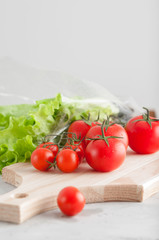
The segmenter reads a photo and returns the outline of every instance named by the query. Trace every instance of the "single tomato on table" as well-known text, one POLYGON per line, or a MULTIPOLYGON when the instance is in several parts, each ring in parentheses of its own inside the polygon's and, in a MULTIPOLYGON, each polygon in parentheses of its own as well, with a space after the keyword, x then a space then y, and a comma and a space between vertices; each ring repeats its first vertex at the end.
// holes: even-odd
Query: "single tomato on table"
POLYGON ((85 203, 85 199, 83 195, 77 188, 70 186, 68 187, 66 187, 60 191, 59 195, 58 193, 57 202, 58 206, 63 213, 68 216, 73 216, 81 212, 84 207, 85 203))

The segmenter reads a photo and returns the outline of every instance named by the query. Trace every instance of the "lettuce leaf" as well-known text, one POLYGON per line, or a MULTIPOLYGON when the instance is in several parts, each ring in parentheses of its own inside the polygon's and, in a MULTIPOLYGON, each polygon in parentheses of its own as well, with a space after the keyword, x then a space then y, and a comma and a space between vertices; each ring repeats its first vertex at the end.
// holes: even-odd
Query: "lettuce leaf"
POLYGON ((30 160, 31 153, 32 153, 38 144, 42 142, 45 136, 51 134, 60 134, 62 130, 67 128, 69 123, 75 120, 81 119, 81 115, 86 116, 86 118, 90 112, 93 121, 97 116, 100 109, 101 119, 106 118, 106 115, 116 114, 117 110, 114 110, 109 104, 106 106, 101 106, 97 103, 88 103, 79 99, 80 100, 76 100, 62 101, 62 97, 59 93, 55 98, 47 99, 40 100, 35 102, 35 104, 26 104, 16 105, 0 106, 0 173, 3 167, 15 163, 20 162, 24 162, 30 160))
POLYGON ((24 162, 30 159, 31 154, 37 146, 39 141, 46 135, 52 132, 53 129, 56 124, 56 119, 55 121, 54 115, 59 109, 61 105, 61 96, 59 93, 56 98, 45 100, 38 101, 34 104, 28 104, 5 106, 0 106, 0 172, 3 167, 17 162, 24 162))

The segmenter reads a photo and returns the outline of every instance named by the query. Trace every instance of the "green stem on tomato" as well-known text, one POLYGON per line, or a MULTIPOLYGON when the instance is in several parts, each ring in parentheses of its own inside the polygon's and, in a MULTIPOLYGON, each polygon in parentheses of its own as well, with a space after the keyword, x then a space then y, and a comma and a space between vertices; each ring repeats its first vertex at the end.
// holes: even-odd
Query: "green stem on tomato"
POLYGON ((143 119, 139 119, 132 121, 135 122, 144 121, 148 123, 151 129, 152 129, 152 124, 150 123, 157 121, 159 121, 159 119, 156 118, 152 119, 150 118, 150 114, 149 110, 145 107, 142 108, 146 110, 146 113, 142 115, 143 119))

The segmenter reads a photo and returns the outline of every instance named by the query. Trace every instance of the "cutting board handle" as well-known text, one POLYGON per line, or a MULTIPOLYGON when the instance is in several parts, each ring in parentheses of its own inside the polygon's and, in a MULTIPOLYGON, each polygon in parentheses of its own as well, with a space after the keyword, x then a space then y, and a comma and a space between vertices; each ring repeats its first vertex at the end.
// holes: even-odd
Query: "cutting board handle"
POLYGON ((56 200, 56 196, 50 195, 42 195, 37 197, 36 195, 36 191, 33 193, 27 193, 22 186, 21 186, 16 189, 8 193, 4 194, 0 196, 0 221, 4 221, 17 223, 21 223, 31 217, 42 212, 47 211, 51 209, 53 209, 57 207, 56 200))
MULTIPOLYGON (((17 187, 17 188, 5 194, 1 195, 0 196, 0 221, 4 221, 17 223, 21 223, 31 217, 42 212, 47 211, 51 209, 53 209, 57 207, 56 198, 57 195, 54 194, 54 192, 50 192, 44 193, 40 188, 36 187, 33 192, 32 187, 31 189, 32 185, 30 181, 26 180, 15 171, 14 172, 13 166, 11 166, 3 168, 2 173, 2 179, 6 182, 17 187)), ((17 164, 18 168, 22 166, 22 164, 17 164)))
POLYGON ((0 196, 0 219, 1 221, 5 221, 19 223, 21 222, 20 218, 20 206, 24 200, 27 196, 27 194, 26 193, 22 193, 18 187, 17 189, 16 189, 12 191, 7 193, 0 196))

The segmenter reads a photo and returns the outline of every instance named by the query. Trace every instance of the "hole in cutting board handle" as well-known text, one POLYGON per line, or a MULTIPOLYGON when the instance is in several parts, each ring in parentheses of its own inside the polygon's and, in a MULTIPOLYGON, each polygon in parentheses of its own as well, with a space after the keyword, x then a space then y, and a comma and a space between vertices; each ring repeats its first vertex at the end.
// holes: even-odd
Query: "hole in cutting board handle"
POLYGON ((29 194, 23 193, 18 193, 13 196, 16 198, 26 198, 28 195, 29 194))

